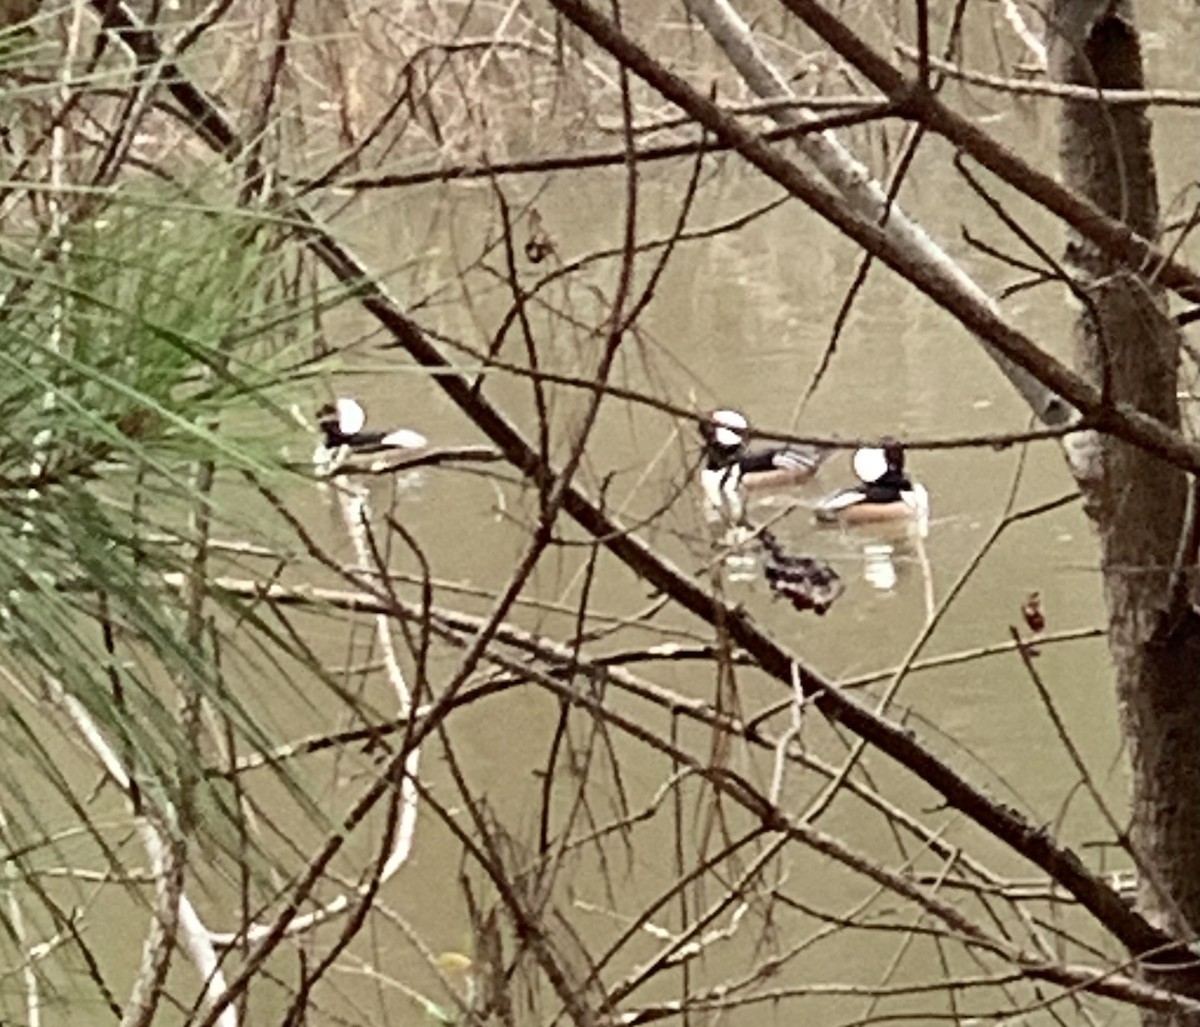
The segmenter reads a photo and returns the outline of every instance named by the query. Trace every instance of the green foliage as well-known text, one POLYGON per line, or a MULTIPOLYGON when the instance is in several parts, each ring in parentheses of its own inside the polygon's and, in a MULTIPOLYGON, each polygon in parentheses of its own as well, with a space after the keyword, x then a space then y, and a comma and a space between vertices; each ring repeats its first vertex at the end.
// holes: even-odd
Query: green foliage
MULTIPOLYGON (((77 807, 79 786, 60 770, 67 718, 48 712, 44 698, 60 689, 78 702, 135 774, 140 788, 166 811, 178 810, 186 780, 201 815, 199 844, 227 848, 234 845, 229 795, 202 779, 207 757, 186 732, 180 709, 201 696, 211 712, 231 723, 246 749, 266 749, 270 735, 224 683, 208 623, 191 617, 182 593, 164 574, 190 571, 197 513, 211 520, 214 529, 261 540, 261 525, 246 502, 245 474, 266 481, 288 473, 279 458, 280 441, 299 429, 284 412, 290 355, 278 337, 299 308, 280 293, 279 259, 271 252, 272 230, 241 215, 127 202, 54 243, 5 239, 0 280, 4 300, 0 322, 0 647, 7 686, 0 693, 0 724, 13 772, 0 776, 0 803, 10 814, 0 841, 9 847, 45 838, 52 829, 34 795, 47 790, 77 807), (204 465, 212 466, 215 486, 204 485, 204 465)), ((282 659, 289 646, 262 629, 259 658, 282 659)), ((262 624, 241 610, 231 611, 247 625, 262 624)), ((105 852, 109 845, 97 828, 92 839, 105 852)), ((220 614, 210 596, 205 615, 220 614)))
POLYGON ((159 472, 168 468, 160 461, 169 454, 194 458, 219 453, 226 459, 244 460, 250 456, 227 443, 228 426, 219 439, 204 426, 228 409, 232 400, 248 393, 261 397, 274 383, 269 345, 256 341, 255 324, 274 317, 266 300, 270 266, 260 242, 263 232, 248 224, 197 214, 167 219, 150 210, 131 210, 124 217, 99 221, 73 234, 55 265, 35 260, 27 268, 9 264, 11 286, 19 300, 2 325, 4 380, 0 387, 0 414, 9 428, 0 467, 31 462, 39 430, 53 431, 52 464, 90 470, 89 456, 114 454, 138 466, 152 461, 159 472))

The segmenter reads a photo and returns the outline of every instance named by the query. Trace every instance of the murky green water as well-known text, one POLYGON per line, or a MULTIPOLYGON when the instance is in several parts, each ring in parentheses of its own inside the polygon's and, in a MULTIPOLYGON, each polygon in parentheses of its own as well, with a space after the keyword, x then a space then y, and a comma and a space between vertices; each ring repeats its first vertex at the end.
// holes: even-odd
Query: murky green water
MULTIPOLYGON (((858 298, 825 382, 794 419, 855 267, 857 255, 794 202, 735 232, 679 247, 624 355, 617 382, 688 407, 736 406, 763 427, 822 435, 939 437, 1019 431, 1028 426, 1026 410, 964 330, 885 271, 876 269, 858 298)), ((752 506, 756 518, 774 516, 796 501, 777 529, 795 548, 830 559, 848 582, 847 594, 826 618, 798 617, 733 565, 727 567, 727 590, 814 666, 838 680, 896 665, 990 535, 1015 488, 1015 508, 1036 505, 1071 491, 1072 483, 1053 442, 1027 449, 913 452, 909 465, 933 496, 933 524, 921 545, 816 527, 807 508, 823 492, 850 481, 848 456, 832 460, 814 485, 752 506), (881 589, 879 563, 887 557, 895 582, 881 589)), ((1096 813, 1075 794, 1078 779, 1016 654, 1008 653, 959 666, 911 674, 896 699, 916 729, 971 778, 1039 823, 1052 822, 1098 866, 1102 858, 1086 845, 1107 836, 1096 813)), ((1093 540, 1079 506, 1069 506, 1007 530, 946 612, 922 653, 931 656, 1006 642, 1028 592, 1039 591, 1052 632, 1098 627, 1104 620, 1093 540)), ((439 573, 449 579, 500 585, 522 549, 523 536, 507 519, 531 515, 510 490, 475 479, 435 471, 404 496, 400 508, 407 523, 435 548, 439 573)), ((677 492, 699 448, 691 428, 650 409, 610 402, 589 453, 585 477, 594 488, 609 476, 609 502, 629 519, 651 512, 677 492)), ((506 695, 463 721, 470 768, 492 803, 532 833, 538 778, 556 714, 544 696, 506 695)), ((1107 658, 1101 639, 1046 646, 1037 664, 1076 745, 1118 809, 1124 793, 1107 658)), ((901 201, 993 291, 1012 281, 1011 273, 964 247, 959 227, 996 240, 1001 234, 966 187, 948 174, 945 148, 927 142, 901 201)), ((540 186, 535 205, 563 260, 619 244, 623 179, 617 172, 559 176, 540 186)), ((775 198, 772 189, 724 158, 704 180, 689 226, 699 228, 731 219, 775 198)), ((788 972, 802 980, 873 978, 895 943, 856 936, 819 945, 788 972)), ((363 389, 376 407, 401 413, 437 440, 470 441, 475 437, 441 399, 407 378, 400 399, 392 382, 363 389)), ((642 532, 683 565, 699 571, 712 557, 695 490, 683 489, 664 516, 642 532)), ((489 222, 486 188, 431 190, 426 195, 449 247, 467 252, 489 222)), ((1039 342, 1066 358, 1072 312, 1058 292, 1045 290, 1020 295, 1006 308, 1039 342)), ((453 290, 434 318, 480 347, 507 298, 495 279, 473 277, 472 315, 453 290)), ((663 825, 636 834, 628 872, 617 873, 628 913, 663 883, 657 848, 669 842, 663 825)), ((841 911, 862 895, 862 884, 803 854, 788 863, 794 889, 841 911)), ((667 232, 677 212, 684 168, 655 167, 642 177, 639 215, 650 234, 667 232)), ((1031 102, 1006 115, 985 117, 992 132, 1024 144, 1035 135, 1053 159, 1049 105, 1031 102)), ((883 833, 842 799, 822 823, 886 861, 898 858, 883 833)), ((596 608, 623 613, 647 603, 645 588, 604 560, 593 598, 596 608)), ((570 602, 579 595, 579 558, 567 553, 546 558, 536 580, 540 597, 570 602)), ((1170 134, 1176 115, 1158 119, 1163 197, 1170 197, 1194 171, 1191 156, 1170 134)), ((457 849, 437 830, 422 836, 414 877, 440 897, 450 885, 443 859, 457 849)), ((539 347, 564 369, 596 347, 581 334, 536 318, 539 347)), ((644 801, 662 780, 662 761, 618 740, 625 786, 644 801)), ((646 676, 688 697, 714 698, 715 671, 694 665, 654 667, 646 676)), ((441 945, 461 945, 464 927, 439 900, 411 911, 441 945)), ((404 296, 455 277, 453 264, 437 255, 399 287, 404 296)), ((738 699, 747 713, 779 698, 778 688, 741 673, 738 699)), ((915 782, 897 781, 885 761, 867 760, 898 801, 930 801, 915 782)), ((526 384, 493 379, 493 394, 530 418, 526 384)), ((606 906, 604 881, 596 867, 575 879, 580 899, 606 906)), ((549 292, 559 308, 595 318, 585 291, 549 292)), ((962 842, 980 842, 952 813, 927 818, 962 842)), ((1004 872, 1029 877, 1029 868, 985 845, 981 850, 1004 872)), ((769 760, 736 752, 734 763, 765 782, 769 760)), ((1172 54, 1151 24, 1148 60, 1165 62, 1172 54)), ((900 976, 937 973, 925 948, 900 976)), ((564 619, 525 611, 522 622, 550 630, 564 619)), ((796 775, 797 809, 820 782, 796 775)), ((601 937, 612 925, 598 913, 581 924, 601 937)), ((749 959, 744 938, 715 961, 749 959)), ((1043 223, 1041 239, 1060 249, 1061 231, 1043 223)), ((559 390, 556 411, 578 408, 577 397, 559 390)), ((1194 70, 1181 65, 1162 76, 1181 84, 1194 70)), ((1191 9, 1161 12, 1196 27, 1191 9)), ((511 199, 533 197, 533 183, 513 187, 511 199)), ((817 1020, 835 1006, 805 1005, 817 1020)), ((348 230, 365 232, 374 208, 348 230)), ((611 293, 612 264, 598 278, 611 293)), ((662 728, 666 717, 641 711, 662 728)))
MULTIPOLYGON (((732 232, 680 245, 622 355, 614 381, 685 407, 735 406, 764 428, 825 436, 951 436, 1020 431, 1029 423, 1021 401, 961 328, 885 270, 874 269, 854 308, 824 382, 796 418, 801 399, 824 348, 859 257, 793 201, 732 232)), ((1002 517, 1020 468, 1017 509, 1070 492, 1073 485, 1053 442, 1027 449, 914 451, 909 468, 931 492, 933 517, 927 538, 917 543, 816 527, 808 508, 823 492, 851 482, 848 455, 830 461, 815 484, 752 505, 756 519, 782 515, 776 530, 792 547, 833 562, 848 584, 846 594, 827 617, 796 616, 734 559, 724 570, 726 591, 813 666, 837 681, 891 667, 900 661, 1002 517)), ((910 675, 895 700, 918 732, 977 783, 1040 823, 1063 820, 1062 838, 1077 846, 1105 836, 1099 818, 1075 793, 1076 775, 1015 653, 910 675)), ((394 268, 392 284, 424 323, 483 351, 510 297, 499 278, 473 265, 481 240, 497 229, 489 185, 434 187, 365 199, 339 216, 338 227, 376 266, 394 268)), ((1028 592, 1040 591, 1052 633, 1100 626, 1103 619, 1095 546, 1077 505, 1011 527, 992 549, 923 648, 925 657, 1006 642, 1028 592)), ((686 480, 700 449, 693 428, 647 407, 607 401, 580 478, 629 523, 667 508, 639 532, 684 567, 702 574, 714 557, 697 490, 686 480)), ((395 482, 394 513, 420 541, 439 581, 488 591, 502 586, 523 550, 534 506, 518 486, 492 474, 431 468, 395 482)), ((541 779, 559 707, 530 686, 493 697, 451 719, 463 772, 523 845, 534 844, 541 779)), ((1107 657, 1101 639, 1045 646, 1037 666, 1079 749, 1119 809, 1123 788, 1107 657)), ((577 854, 573 883, 576 926, 591 942, 611 935, 669 880, 674 839, 665 815, 637 828, 613 865, 602 866, 594 850, 577 854)), ((382 895, 434 952, 473 948, 459 896, 460 845, 430 816, 421 822, 413 861, 382 895)), ((561 261, 620 245, 624 178, 617 170, 515 182, 510 201, 533 200, 561 261)), ((950 168, 943 145, 927 141, 900 201, 993 291, 1012 281, 1011 274, 964 247, 959 228, 1010 245, 950 168)), ((375 348, 376 336, 346 357, 347 367, 364 372, 352 387, 376 417, 417 427, 437 444, 479 443, 478 434, 422 375, 375 348)), ((533 309, 532 322, 544 366, 573 373, 598 352, 586 330, 602 308, 591 286, 613 292, 616 266, 611 261, 543 294, 556 313, 533 309)), ((788 966, 784 981, 877 980, 895 949, 895 939, 857 934, 826 940, 788 966)), ((533 578, 529 596, 565 609, 522 606, 514 616, 524 626, 569 639, 586 549, 552 549, 533 578)), ((706 165, 689 228, 727 222, 777 197, 771 188, 726 156, 706 165)), ((1198 29, 1194 4, 1143 5, 1152 80, 1195 89, 1195 65, 1176 35, 1198 29)), ((844 912, 867 893, 862 882, 799 849, 787 858, 780 887, 831 912, 844 912)), ((1052 161, 1051 105, 1032 100, 1014 109, 980 92, 963 103, 1003 139, 1038 144, 1052 161)), ((639 190, 639 224, 649 236, 671 231, 688 171, 682 162, 648 168, 639 190)), ((255 683, 263 713, 288 736, 329 729, 333 701, 255 683)), ((1071 311, 1058 291, 1038 290, 1009 303, 1008 312, 1053 352, 1066 357, 1071 311)), ((379 1022, 362 1009, 388 1008, 398 1024, 416 1016, 404 998, 353 975, 350 959, 330 1002, 354 1022, 379 1022)), ((668 772, 661 757, 618 735, 610 740, 631 807, 648 803, 668 772)), ((853 802, 840 798, 820 825, 892 865, 903 861, 887 834, 853 802)), ((626 616, 651 602, 646 587, 604 555, 590 592, 593 612, 626 616)), ((1195 141, 1173 133, 1186 119, 1166 113, 1158 119, 1158 147, 1164 204, 1194 177, 1195 141)), ((370 657, 368 620, 352 638, 338 621, 300 618, 316 651, 333 666, 370 657)), ((383 928, 356 953, 402 981, 428 984, 428 973, 399 936, 383 928)), ((688 698, 714 700, 718 678, 712 664, 695 662, 640 667, 643 676, 688 698)), ((360 770, 325 759, 310 773, 332 815, 364 785, 360 770)), ((924 819, 1018 877, 1030 869, 983 842, 951 813, 932 811, 924 819)), ((868 755, 866 767, 894 801, 928 809, 934 802, 922 786, 868 755)), ((702 972, 720 980, 752 966, 757 936, 715 946, 702 972)), ((487 393, 527 427, 534 424, 529 384, 493 372, 487 393)), ((736 701, 747 716, 784 696, 777 686, 740 671, 736 701)), ((353 553, 318 496, 299 500, 318 534, 348 561, 353 553)), ((616 786, 600 758, 591 771, 597 823, 616 815, 616 786)), ((725 758, 766 786, 770 755, 736 749, 725 758)), ((553 422, 561 429, 581 407, 578 390, 552 389, 553 422)), ((795 770, 786 795, 797 812, 820 789, 820 779, 795 770)), ((849 1006, 832 999, 802 1006, 810 1023, 847 1019, 849 1006)), ((825 724, 808 723, 805 741, 834 760, 841 744, 825 724)), ((227 881, 197 899, 213 927, 222 927, 227 881)), ((624 698, 617 707, 665 733, 667 713, 624 698)), ((917 946, 901 977, 939 974, 931 949, 917 946)), ((681 616, 669 616, 670 637, 710 640, 711 631, 681 616)), ((484 613, 490 600, 442 588, 439 601, 484 613)), ((423 771, 452 803, 445 766, 429 752, 423 771)), ((634 626, 613 639, 613 648, 650 644, 660 636, 634 626)), ((373 851, 365 838, 339 868, 351 876, 373 851)), ((387 709, 391 697, 378 683, 355 684, 372 704, 387 709)), ((700 846, 706 811, 692 810, 686 847, 700 846)), ((297 816, 294 839, 301 850, 322 834, 297 816)), ((685 725, 681 737, 699 754, 710 744, 701 729, 685 725)), ((646 939, 621 956, 630 967, 656 947, 646 939)), ((1034 224, 1052 251, 1062 248, 1059 228, 1034 224)), ((392 504, 391 484, 371 487, 377 511, 392 504)), ((347 337, 375 331, 369 321, 346 317, 347 337)), ((398 552, 393 568, 415 574, 417 561, 398 552)), ((143 915, 130 919, 129 943, 140 943, 143 915)), ((521 266, 526 286, 551 263, 521 266)), ((514 334, 502 355, 518 359, 521 342, 514 334)), ((565 771, 557 789, 566 797, 577 784, 565 771)), ((643 257, 636 278, 644 283, 654 257, 643 257)), ((276 972, 293 975, 295 967, 281 954, 276 972)))

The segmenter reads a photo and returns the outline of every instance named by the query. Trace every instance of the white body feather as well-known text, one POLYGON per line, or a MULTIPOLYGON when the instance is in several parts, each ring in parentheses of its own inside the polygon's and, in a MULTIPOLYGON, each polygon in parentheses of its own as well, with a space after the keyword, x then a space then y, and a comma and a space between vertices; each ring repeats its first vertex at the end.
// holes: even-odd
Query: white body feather
POLYGON ((381 444, 385 446, 408 449, 416 449, 424 447, 429 443, 426 437, 413 430, 401 428, 390 432, 382 438, 381 444))
POLYGON ((740 488, 740 470, 736 464, 731 467, 718 469, 703 469, 701 473, 701 482, 708 510, 718 516, 734 522, 741 521, 744 511, 744 503, 740 488))

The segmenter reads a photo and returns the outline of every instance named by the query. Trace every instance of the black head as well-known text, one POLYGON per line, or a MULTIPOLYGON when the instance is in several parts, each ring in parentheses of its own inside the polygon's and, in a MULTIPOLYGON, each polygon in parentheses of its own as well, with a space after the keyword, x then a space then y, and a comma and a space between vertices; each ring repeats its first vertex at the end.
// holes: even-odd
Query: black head
POLYGON ((340 397, 334 402, 323 405, 317 412, 318 424, 325 436, 327 446, 335 446, 350 442, 363 431, 367 415, 360 403, 349 397, 340 397))
POLYGON ((341 435, 340 420, 339 413, 335 405, 330 403, 322 406, 316 413, 317 423, 327 442, 333 444, 341 435))
POLYGON ((903 446, 896 438, 888 436, 880 440, 887 464, 887 468, 890 473, 903 474, 905 466, 905 455, 903 446))

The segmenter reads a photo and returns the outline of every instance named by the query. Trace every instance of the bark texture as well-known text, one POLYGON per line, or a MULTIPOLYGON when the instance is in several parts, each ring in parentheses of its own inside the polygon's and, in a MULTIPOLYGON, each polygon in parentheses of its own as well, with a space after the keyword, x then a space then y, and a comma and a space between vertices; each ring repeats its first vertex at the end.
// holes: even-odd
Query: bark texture
MULTIPOLYGON (((1091 436, 1072 452, 1072 462, 1099 537, 1118 699, 1131 772, 1132 806, 1129 835, 1139 866, 1139 905, 1150 920, 1187 943, 1200 923, 1200 707, 1192 693, 1200 663, 1200 631, 1191 602, 1172 601, 1188 506, 1186 476, 1137 448, 1108 436, 1091 436)), ((1166 315, 1166 296, 1145 277, 1119 269, 1077 238, 1068 246, 1068 258, 1083 296, 1077 330, 1079 370, 1108 392, 1175 427, 1181 422, 1176 394, 1180 339, 1166 315)), ((1060 155, 1065 183, 1149 239, 1158 235, 1157 185, 1150 143, 1150 123, 1144 108, 1072 100, 1062 105, 1060 155)), ((1055 0, 1051 62, 1059 80, 1108 89, 1144 89, 1140 48, 1131 3, 1055 0)), ((1175 952, 1145 960, 1142 969, 1155 983, 1200 997, 1200 972, 1175 952)), ((1149 1013, 1145 1022, 1159 1027, 1200 1026, 1200 1019, 1149 1013)))

